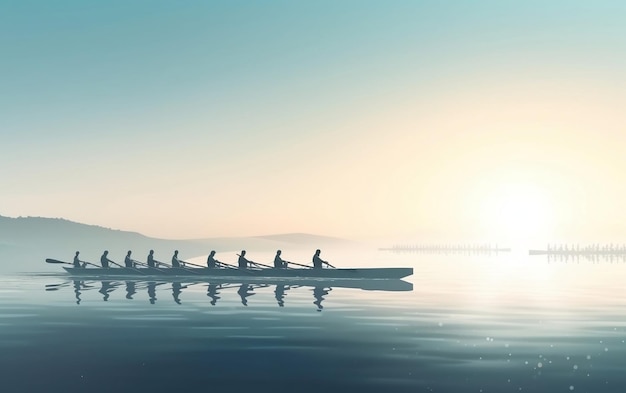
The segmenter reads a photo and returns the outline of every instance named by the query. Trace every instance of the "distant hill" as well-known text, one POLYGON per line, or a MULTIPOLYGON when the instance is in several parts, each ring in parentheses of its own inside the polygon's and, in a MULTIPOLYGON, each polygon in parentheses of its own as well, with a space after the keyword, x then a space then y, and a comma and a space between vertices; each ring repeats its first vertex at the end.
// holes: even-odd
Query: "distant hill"
POLYGON ((0 216, 0 271, 32 271, 59 270, 57 266, 45 265, 44 258, 52 258, 70 261, 76 251, 80 251, 83 260, 97 262, 104 249, 109 250, 110 258, 118 263, 122 261, 126 251, 132 250, 134 258, 141 261, 145 260, 149 250, 154 249, 158 260, 168 263, 174 249, 178 249, 184 258, 190 258, 206 255, 213 249, 219 252, 246 250, 270 252, 278 248, 319 247, 325 245, 349 244, 349 241, 335 238, 300 233, 250 237, 216 238, 181 240, 174 240, 151 238, 135 232, 123 231, 69 221, 61 218, 23 217, 15 218, 0 216))

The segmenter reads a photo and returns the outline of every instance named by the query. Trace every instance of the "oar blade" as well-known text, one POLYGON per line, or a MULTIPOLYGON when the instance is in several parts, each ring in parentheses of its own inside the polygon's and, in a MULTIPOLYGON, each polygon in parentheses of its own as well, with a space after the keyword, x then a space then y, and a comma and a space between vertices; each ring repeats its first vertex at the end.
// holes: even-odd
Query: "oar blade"
POLYGON ((56 264, 70 264, 71 266, 71 263, 57 260, 55 259, 48 258, 44 261, 47 263, 56 264))

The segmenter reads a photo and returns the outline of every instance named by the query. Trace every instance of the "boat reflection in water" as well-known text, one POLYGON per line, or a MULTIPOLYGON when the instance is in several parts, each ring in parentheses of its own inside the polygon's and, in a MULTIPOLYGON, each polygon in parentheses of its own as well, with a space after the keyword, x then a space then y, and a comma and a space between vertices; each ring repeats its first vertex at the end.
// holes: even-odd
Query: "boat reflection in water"
POLYGON ((325 307, 321 304, 334 288, 346 288, 373 291, 412 291, 413 287, 411 283, 401 280, 378 279, 374 280, 345 279, 301 280, 253 280, 207 281, 197 280, 193 281, 169 280, 150 281, 138 280, 115 281, 109 280, 69 280, 65 282, 46 285, 46 291, 57 291, 62 288, 72 286, 76 300, 76 304, 80 304, 82 300, 81 295, 85 292, 98 287, 96 283, 100 283, 98 292, 102 295, 102 301, 108 301, 115 289, 125 285, 125 299, 135 300, 137 294, 146 290, 150 304, 156 304, 157 298, 157 286, 169 284, 173 300, 177 304, 182 304, 183 290, 192 287, 198 288, 206 286, 206 296, 210 298, 209 305, 216 306, 219 300, 227 294, 232 294, 235 290, 243 306, 248 306, 249 298, 258 293, 255 291, 271 288, 278 307, 284 307, 287 292, 296 288, 304 288, 312 292, 314 304, 319 312, 325 307))

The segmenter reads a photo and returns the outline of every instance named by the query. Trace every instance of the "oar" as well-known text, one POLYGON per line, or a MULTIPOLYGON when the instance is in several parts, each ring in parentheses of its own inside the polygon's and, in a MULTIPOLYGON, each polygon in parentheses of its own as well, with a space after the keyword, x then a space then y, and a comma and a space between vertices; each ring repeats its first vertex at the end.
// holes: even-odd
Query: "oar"
MULTIPOLYGON (((235 266, 225 263, 215 260, 215 261, 217 265, 225 267, 225 268, 238 270, 239 269, 235 266)), ((208 267, 196 264, 181 260, 182 263, 200 268, 208 269, 208 267)))
POLYGON ((284 262, 287 262, 289 264, 294 264, 292 265, 300 266, 306 268, 311 268, 311 266, 309 266, 297 263, 286 261, 284 262))
POLYGON ((148 265, 145 263, 140 262, 135 260, 131 260, 135 263, 148 268, 150 269, 154 269, 160 272, 165 273, 166 273, 166 271, 157 267, 152 267, 148 265))
MULTIPOLYGON (((239 269, 238 267, 225 263, 217 261, 216 262, 217 265, 225 267, 227 269, 236 270, 240 270, 245 272, 248 274, 252 275, 255 273, 250 271, 246 269, 239 269)), ((206 267, 196 264, 181 260, 181 262, 185 263, 185 264, 201 268, 205 268, 206 270, 206 267)))
POLYGON ((244 272, 249 275, 255 275, 254 271, 251 271, 247 269, 241 269, 237 266, 222 262, 218 262, 218 266, 222 266, 227 269, 240 271, 244 272))
POLYGON ((229 269, 233 269, 238 270, 238 268, 237 266, 222 262, 218 262, 219 265, 229 269))
MULTIPOLYGON (((62 264, 73 265, 73 263, 66 262, 48 258, 48 259, 44 260, 47 262, 45 263, 58 264, 62 264)), ((101 267, 97 265, 89 262, 81 261, 79 262, 94 266, 95 267, 99 268, 101 267)))
MULTIPOLYGON (((262 264, 257 262, 251 261, 249 261, 251 264, 262 267, 269 268, 270 268, 270 269, 274 267, 270 267, 272 266, 262 264)), ((240 257, 242 255, 237 254, 236 255, 240 257)))
POLYGON ((208 267, 196 264, 181 260, 179 260, 180 262, 186 264, 184 265, 188 265, 200 268, 206 268, 208 267))
MULTIPOLYGON (((184 263, 184 264, 200 268, 207 269, 209 269, 207 267, 200 265, 192 263, 186 261, 180 260, 180 262, 184 263)), ((229 269, 232 269, 239 270, 239 269, 231 265, 226 264, 218 261, 215 262, 219 265, 222 265, 229 269)))
MULTIPOLYGON (((121 266, 121 265, 113 261, 110 260, 108 261, 115 265, 121 268, 126 268, 125 266, 121 266)), ((140 271, 139 269, 133 268, 132 267, 127 269, 131 269, 140 273, 141 274, 145 274, 145 273, 140 271)))
MULTIPOLYGON (((182 269, 191 273, 198 274, 200 274, 200 272, 196 272, 187 268, 183 267, 179 267, 177 268, 182 269)), ((161 262, 155 261, 155 263, 165 266, 169 268, 174 268, 174 267, 165 263, 161 262)))

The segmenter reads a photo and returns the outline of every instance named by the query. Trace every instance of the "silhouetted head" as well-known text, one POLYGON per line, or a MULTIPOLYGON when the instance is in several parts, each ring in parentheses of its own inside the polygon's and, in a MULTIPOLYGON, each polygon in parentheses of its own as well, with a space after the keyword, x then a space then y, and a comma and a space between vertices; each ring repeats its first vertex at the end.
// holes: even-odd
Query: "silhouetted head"
POLYGON ((108 254, 108 250, 105 250, 104 253, 104 255, 107 255, 108 254))
POLYGON ((175 250, 174 253, 174 255, 177 255, 178 254, 178 250, 175 250))
POLYGON ((321 249, 317 249, 315 252, 315 255, 319 255, 321 251, 319 250, 321 249))
POLYGON ((127 256, 130 256, 131 255, 131 251, 130 250, 127 252, 127 256))
POLYGON ((79 251, 76 251, 76 254, 74 255, 78 256, 79 255, 79 251))
POLYGON ((277 250, 277 255, 280 255, 281 254, 281 250, 277 250))
POLYGON ((212 256, 214 256, 216 252, 213 250, 210 252, 211 257, 212 256))
POLYGON ((153 250, 150 250, 149 254, 151 255, 155 252, 153 250))
POLYGON ((244 250, 241 251, 241 256, 244 256, 246 253, 246 251, 244 250))

